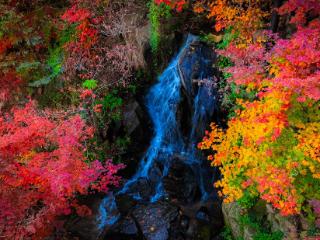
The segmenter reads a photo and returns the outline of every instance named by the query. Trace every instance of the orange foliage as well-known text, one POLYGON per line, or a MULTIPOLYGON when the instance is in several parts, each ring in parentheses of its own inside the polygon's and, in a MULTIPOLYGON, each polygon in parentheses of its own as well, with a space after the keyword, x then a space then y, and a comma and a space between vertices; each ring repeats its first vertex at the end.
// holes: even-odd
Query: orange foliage
POLYGON ((237 116, 229 121, 228 128, 225 133, 214 124, 211 125, 211 130, 199 145, 199 149, 210 149, 217 154, 208 156, 208 160, 212 161, 212 165, 220 167, 223 179, 215 183, 215 186, 221 188, 221 194, 225 197, 225 201, 229 202, 237 200, 243 196, 243 192, 248 186, 255 185, 262 198, 271 203, 285 215, 297 212, 297 200, 294 188, 288 186, 292 185, 292 180, 285 171, 279 170, 277 166, 273 164, 272 155, 269 145, 277 140, 285 127, 289 124, 285 113, 289 106, 290 95, 275 89, 267 93, 259 100, 252 102, 237 102, 242 105, 244 110, 237 113, 237 116), (283 176, 282 181, 276 180, 279 175, 283 176), (283 185, 284 180, 289 184, 283 185))
POLYGON ((269 13, 262 10, 263 6, 268 5, 270 1, 256 0, 230 0, 204 1, 199 1, 195 2, 194 9, 195 13, 202 13, 207 8, 207 18, 214 18, 216 22, 215 25, 215 30, 219 32, 219 31, 223 30, 228 27, 233 27, 234 31, 240 33, 238 41, 252 42, 252 32, 263 27, 263 19, 269 16, 269 13))
MULTIPOLYGON (((244 101, 238 98, 236 103, 239 107, 234 118, 229 120, 226 132, 213 123, 203 140, 199 145, 200 149, 211 150, 212 154, 208 156, 208 160, 212 161, 212 165, 220 168, 223 178, 214 185, 221 189, 221 194, 226 202, 258 197, 270 203, 284 215, 298 214, 304 204, 312 199, 320 199, 320 194, 318 190, 320 175, 320 124, 318 103, 320 96, 319 74, 320 70, 319 32, 320 26, 319 18, 311 20, 319 6, 319 1, 310 0, 306 1, 289 0, 279 10, 280 14, 291 13, 293 17, 291 22, 297 24, 297 31, 286 39, 281 39, 273 34, 259 30, 262 25, 258 22, 267 15, 259 11, 258 1, 251 1, 252 6, 246 1, 230 1, 220 0, 211 3, 209 17, 215 17, 217 21, 216 31, 233 25, 240 33, 240 39, 234 39, 228 47, 218 52, 228 58, 234 64, 223 70, 231 75, 227 81, 240 85, 249 92, 254 90, 257 94, 253 101, 244 101), (255 20, 246 10, 258 16, 255 20), (241 40, 241 34, 246 35, 241 40)), ((197 3, 197 12, 202 12, 204 8, 197 3)))

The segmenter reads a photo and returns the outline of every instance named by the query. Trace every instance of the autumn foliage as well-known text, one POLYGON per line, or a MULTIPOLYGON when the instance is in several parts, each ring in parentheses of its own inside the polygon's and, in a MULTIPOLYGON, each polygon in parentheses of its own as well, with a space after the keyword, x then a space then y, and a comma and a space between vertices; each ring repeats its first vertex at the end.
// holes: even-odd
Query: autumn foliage
POLYGON ((262 29, 264 26, 263 20, 271 14, 264 10, 266 6, 270 5, 270 1, 256 0, 253 1, 249 0, 242 1, 232 0, 219 0, 215 1, 196 1, 194 8, 194 11, 198 13, 205 13, 209 19, 213 18, 216 22, 214 27, 217 32, 220 32, 228 27, 232 26, 234 32, 240 32, 238 41, 240 40, 245 41, 252 41, 252 32, 258 29, 262 29))
MULTIPOLYGON (((148 7, 134 6, 133 1, 116 2, 100 0, 72 0, 62 4, 58 1, 22 1, 10 0, 0 2, 0 220, 0 239, 43 239, 62 226, 64 216, 75 214, 81 216, 90 214, 90 209, 79 202, 79 196, 106 191, 120 182, 117 172, 125 166, 121 164, 116 165, 110 160, 98 159, 103 148, 95 145, 99 137, 106 138, 109 133, 107 125, 119 121, 123 101, 112 88, 129 86, 134 71, 144 65, 144 40, 137 29, 148 25, 143 20, 131 17, 136 10, 148 7), (40 108, 32 98, 39 96, 50 85, 48 92, 53 93, 53 101, 64 106, 63 110, 40 108), (66 92, 70 93, 68 105, 59 96, 67 96, 66 92)), ((234 109, 225 129, 213 122, 198 147, 206 152, 213 166, 220 169, 222 176, 215 184, 225 202, 236 201, 249 209, 258 198, 264 200, 285 216, 313 212, 316 226, 320 227, 320 116, 319 111, 320 89, 320 0, 287 0, 277 9, 272 8, 272 1, 254 0, 198 0, 194 1, 178 0, 153 0, 153 6, 169 6, 173 12, 178 13, 191 7, 195 13, 206 17, 213 22, 212 31, 215 36, 229 36, 224 44, 218 45, 217 53, 229 63, 222 69, 228 96, 231 86, 236 86, 234 109), (271 33, 269 24, 272 12, 280 16, 282 33, 271 33), (244 93, 241 98, 238 92, 240 88, 244 93)))
MULTIPOLYGON (((221 194, 226 202, 238 201, 248 208, 254 199, 262 199, 271 204, 284 215, 297 214, 304 210, 308 201, 315 203, 320 199, 318 188, 320 181, 319 175, 320 167, 320 141, 319 109, 320 89, 320 51, 320 22, 318 18, 319 8, 319 1, 302 1, 288 0, 277 10, 280 15, 291 16, 290 23, 295 24, 296 30, 284 40, 277 35, 260 29, 260 19, 246 16, 242 14, 256 11, 254 1, 252 6, 240 7, 245 1, 217 1, 211 5, 211 16, 217 18, 216 31, 231 26, 249 35, 250 41, 241 41, 234 39, 227 47, 218 53, 228 58, 233 64, 223 70, 228 74, 227 83, 239 85, 249 93, 256 92, 254 100, 237 99, 235 116, 229 120, 226 131, 213 123, 203 140, 198 147, 203 150, 211 150, 212 155, 207 156, 213 165, 220 168, 223 178, 214 185, 221 190, 221 194), (237 9, 230 9, 230 2, 240 2, 231 5, 237 9), (225 8, 230 13, 225 15, 225 11, 218 11, 225 8)), ((262 12, 256 12, 257 16, 265 17, 262 12)), ((319 211, 314 207, 315 215, 319 211)))
POLYGON ((91 213, 88 208, 77 203, 76 196, 80 194, 88 194, 91 190, 107 191, 110 185, 117 185, 120 179, 114 175, 123 165, 113 165, 110 161, 103 164, 98 161, 86 163, 84 152, 86 151, 84 143, 93 135, 93 129, 87 126, 79 116, 74 116, 65 120, 58 120, 48 112, 41 113, 37 111, 33 102, 29 102, 22 108, 14 108, 11 114, 6 114, 0 117, 0 157, 1 161, 0 180, 1 184, 0 211, 1 220, 0 227, 1 235, 9 239, 25 239, 32 236, 33 239, 42 239, 55 228, 59 226, 58 216, 67 215, 74 211, 81 215, 91 213))
POLYGON ((180 12, 184 9, 182 8, 187 5, 187 1, 185 0, 155 0, 155 3, 158 4, 164 3, 165 4, 169 6, 170 8, 175 9, 179 12, 180 12))
POLYGON ((94 27, 98 20, 94 18, 94 14, 87 8, 82 7, 80 2, 77 1, 68 9, 65 12, 60 18, 70 24, 76 24, 76 36, 75 41, 73 41, 69 44, 73 51, 77 51, 86 50, 90 49, 96 41, 98 32, 94 27))
POLYGON ((107 92, 119 86, 123 87, 127 85, 133 71, 144 65, 143 53, 144 46, 134 41, 131 35, 136 35, 134 24, 142 24, 138 21, 123 26, 120 17, 129 16, 132 6, 130 2, 120 6, 103 0, 41 1, 36 0, 24 1, 9 0, 0 2, 0 172, 0 238, 9 239, 44 239, 55 234, 55 230, 61 230, 65 219, 71 216, 82 216, 90 214, 90 209, 79 201, 83 196, 100 192, 105 193, 111 186, 116 186, 121 182, 117 172, 125 166, 121 164, 114 164, 111 159, 116 155, 119 147, 105 136, 110 124, 120 119, 121 113, 122 99, 107 92), (93 91, 98 85, 102 88, 95 99, 93 91), (135 48, 135 44, 141 46, 140 52, 135 48))
MULTIPOLYGON (((63 227, 64 219, 71 215, 85 216, 91 213, 88 207, 79 202, 81 196, 109 191, 109 187, 116 186, 121 182, 117 172, 125 166, 121 164, 115 164, 101 156, 114 157, 110 154, 99 154, 103 151, 97 143, 97 128, 86 112, 94 111, 98 114, 103 110, 106 117, 98 127, 107 128, 110 116, 108 102, 101 104, 91 105, 84 109, 86 98, 94 93, 79 87, 79 80, 95 77, 106 68, 116 74, 107 74, 109 82, 117 81, 122 84, 130 75, 133 67, 127 61, 128 49, 117 42, 117 46, 106 47, 101 33, 110 19, 105 12, 108 6, 108 1, 72 1, 62 4, 58 1, 10 1, 0 3, 0 144, 0 238, 9 239, 44 239, 63 227), (120 73, 124 73, 123 80, 119 80, 120 73), (44 90, 50 96, 42 96, 44 90), (65 103, 64 98, 73 99, 65 103), (40 98, 47 100, 40 104, 40 98), (121 48, 121 54, 115 54, 121 48), (107 65, 105 61, 113 62, 107 65), (39 99, 38 103, 32 99, 39 99), (50 105, 50 101, 57 103, 50 105)), ((92 79, 90 81, 97 85, 98 80, 92 79)))

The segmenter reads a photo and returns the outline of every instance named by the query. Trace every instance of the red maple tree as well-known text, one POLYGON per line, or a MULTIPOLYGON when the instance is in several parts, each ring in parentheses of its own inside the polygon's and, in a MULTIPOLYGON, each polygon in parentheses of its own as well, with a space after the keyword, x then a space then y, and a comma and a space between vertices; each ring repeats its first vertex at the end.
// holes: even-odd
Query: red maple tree
POLYGON ((53 119, 50 112, 40 113, 36 110, 34 102, 29 102, 22 108, 14 108, 11 114, 6 114, 0 118, 0 181, 1 185, 0 192, 0 234, 8 239, 24 239, 30 237, 34 239, 40 239, 49 234, 58 223, 57 216, 68 215, 74 210, 81 215, 88 212, 87 208, 78 204, 75 197, 79 194, 88 194, 90 190, 107 191, 110 185, 117 185, 120 179, 115 174, 124 165, 114 165, 109 161, 104 165, 98 161, 86 163, 84 153, 86 149, 84 143, 93 135, 93 129, 87 126, 81 118, 77 115, 67 119, 63 118, 53 119))

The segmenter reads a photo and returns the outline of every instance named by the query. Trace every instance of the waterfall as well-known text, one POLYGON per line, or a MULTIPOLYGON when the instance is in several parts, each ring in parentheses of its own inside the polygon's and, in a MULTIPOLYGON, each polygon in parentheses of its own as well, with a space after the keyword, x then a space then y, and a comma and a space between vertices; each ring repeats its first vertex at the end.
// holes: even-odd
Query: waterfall
MULTIPOLYGON (((166 197, 166 192, 163 185, 163 179, 168 173, 170 165, 170 160, 173 155, 177 155, 182 156, 187 164, 191 165, 197 175, 198 183, 201 193, 201 197, 204 201, 211 193, 207 190, 211 187, 209 179, 209 187, 206 186, 205 180, 208 174, 199 157, 196 150, 196 146, 199 136, 196 134, 200 131, 203 134, 205 127, 213 113, 215 106, 215 98, 211 96, 214 90, 204 86, 199 86, 193 101, 193 115, 191 120, 190 133, 187 137, 183 136, 180 126, 177 120, 177 111, 182 98, 181 94, 182 82, 181 69, 179 69, 179 61, 190 45, 197 40, 197 36, 189 35, 185 43, 182 47, 180 51, 161 75, 155 85, 151 87, 146 97, 146 105, 154 127, 154 134, 149 147, 141 161, 137 172, 124 186, 117 194, 127 194, 140 201, 143 197, 137 190, 135 186, 140 179, 146 179, 152 183, 153 190, 148 200, 150 203, 166 197), (153 169, 156 163, 162 165, 161 172, 154 173, 153 169)), ((100 206, 99 227, 101 229, 114 224, 120 216, 116 211, 115 198, 113 194, 109 194, 102 202, 100 206)), ((185 66, 186 70, 192 66, 185 66)), ((203 77, 201 72, 199 78, 203 77)))

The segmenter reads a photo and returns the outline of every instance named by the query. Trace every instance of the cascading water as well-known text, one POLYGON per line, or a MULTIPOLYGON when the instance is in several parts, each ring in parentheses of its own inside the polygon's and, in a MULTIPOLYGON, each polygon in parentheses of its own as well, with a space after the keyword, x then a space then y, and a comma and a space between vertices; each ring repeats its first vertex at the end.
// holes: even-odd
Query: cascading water
MULTIPOLYGON (((154 127, 154 135, 149 147, 141 161, 137 173, 125 185, 117 194, 127 194, 137 200, 149 201, 151 203, 167 197, 163 182, 163 178, 167 176, 171 163, 172 156, 177 155, 184 159, 184 163, 191 166, 197 176, 197 183, 201 192, 201 200, 207 199, 210 194, 212 180, 210 178, 207 168, 203 166, 203 160, 198 155, 196 149, 196 145, 199 138, 199 133, 203 136, 204 129, 211 117, 215 108, 215 99, 212 95, 214 90, 202 85, 199 86, 193 100, 191 126, 188 136, 183 136, 180 125, 177 119, 177 113, 182 96, 182 78, 192 66, 187 66, 193 63, 192 59, 184 64, 183 69, 180 69, 180 60, 192 43, 196 41, 197 37, 190 35, 181 49, 179 53, 161 75, 158 79, 158 81, 150 90, 146 98, 146 105, 154 127), (140 179, 146 179, 151 182, 150 187, 153 189, 147 199, 141 195, 136 186, 140 179), (161 165, 161 171, 154 171, 154 165, 161 165)), ((110 194, 100 204, 99 228, 103 229, 107 226, 112 225, 117 221, 120 215, 117 211, 114 195, 110 194)), ((210 73, 199 70, 198 79, 208 78, 210 73)), ((190 75, 190 83, 192 80, 190 75)))

